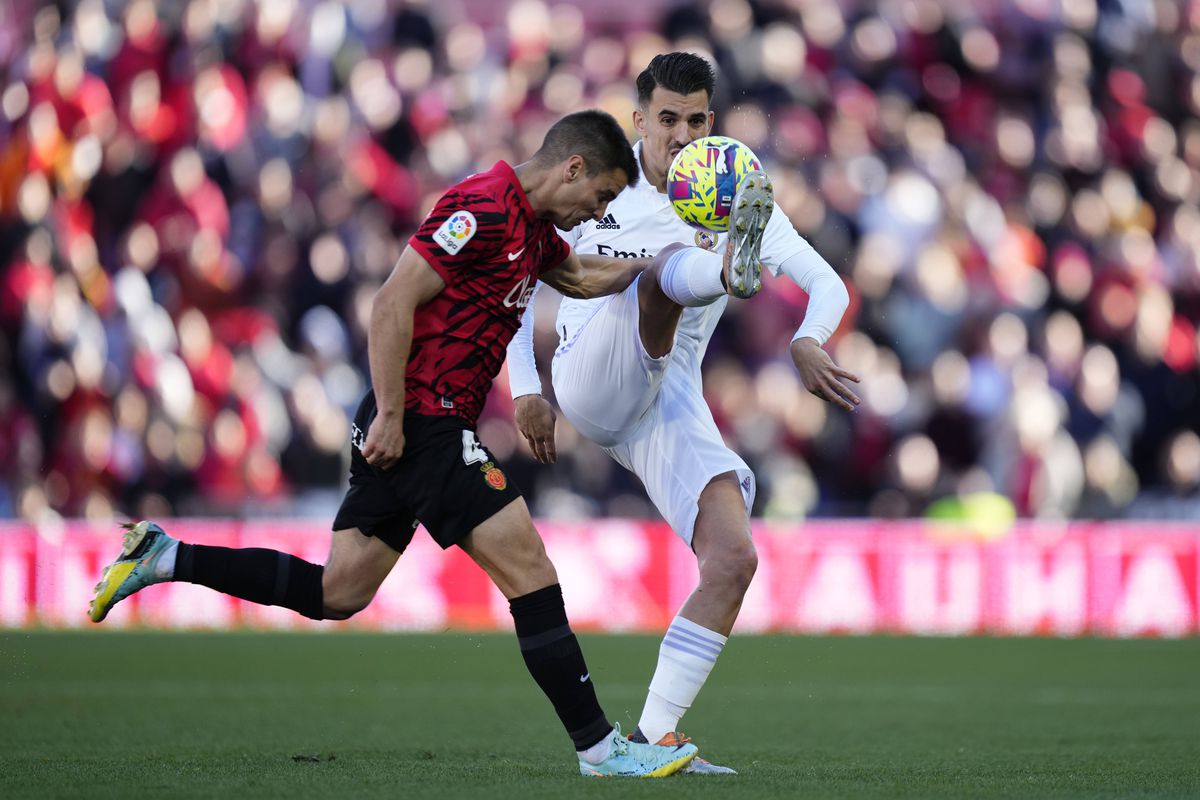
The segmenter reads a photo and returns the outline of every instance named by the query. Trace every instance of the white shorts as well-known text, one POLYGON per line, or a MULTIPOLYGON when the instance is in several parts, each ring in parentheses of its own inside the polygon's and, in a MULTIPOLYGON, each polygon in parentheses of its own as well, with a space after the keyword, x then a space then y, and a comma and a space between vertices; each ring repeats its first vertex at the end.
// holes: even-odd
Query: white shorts
POLYGON ((698 350, 678 342, 667 356, 655 359, 646 354, 640 339, 637 280, 629 288, 599 305, 596 311, 555 354, 551 373, 558 403, 568 421, 642 481, 652 502, 679 536, 690 546, 698 510, 699 495, 715 476, 735 471, 749 514, 755 495, 755 477, 742 458, 726 447, 702 394, 698 350))

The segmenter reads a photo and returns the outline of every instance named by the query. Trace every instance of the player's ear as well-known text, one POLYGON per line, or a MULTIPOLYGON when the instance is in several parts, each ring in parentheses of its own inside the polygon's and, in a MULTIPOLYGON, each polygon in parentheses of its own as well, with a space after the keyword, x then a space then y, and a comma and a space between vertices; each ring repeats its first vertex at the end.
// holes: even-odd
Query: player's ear
POLYGON ((586 172, 585 167, 585 162, 582 156, 575 154, 569 157, 564 164, 563 171, 564 183, 572 183, 585 176, 586 172))
POLYGON ((639 136, 644 138, 645 134, 646 114, 640 105, 635 107, 632 113, 632 117, 635 130, 638 132, 639 136))
POLYGON ((711 109, 707 113, 707 125, 706 136, 711 134, 713 129, 715 118, 715 114, 711 109))

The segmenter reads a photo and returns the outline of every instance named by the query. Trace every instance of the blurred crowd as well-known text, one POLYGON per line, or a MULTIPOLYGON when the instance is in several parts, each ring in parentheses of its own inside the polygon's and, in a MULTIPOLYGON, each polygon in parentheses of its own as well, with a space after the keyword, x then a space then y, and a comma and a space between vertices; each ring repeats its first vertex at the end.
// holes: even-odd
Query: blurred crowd
MULTIPOLYGON (((863 376, 861 409, 844 415, 804 392, 785 349, 806 305, 798 287, 770 277, 758 298, 731 305, 708 353, 704 388, 722 431, 760 477, 756 514, 785 520, 813 516, 921 516, 992 498, 1015 515, 1035 517, 1200 517, 1200 1, 1028 0, 952 3, 930 0, 827 0, 598 3, 358 0, 9 0, 0 14, 0 517, 332 514, 347 472, 349 419, 368 381, 365 332, 372 297, 424 213, 447 185, 502 158, 516 164, 530 155, 553 119, 572 110, 599 106, 628 122, 636 99, 632 80, 655 53, 682 49, 709 55, 718 69, 717 132, 746 141, 768 165, 782 209, 851 287, 852 307, 828 348, 836 361, 863 376)), ((527 492, 535 517, 655 516, 637 483, 559 419, 559 465, 537 466, 517 434, 503 376, 481 420, 479 434, 527 492)), ((548 393, 555 299, 542 291, 536 341, 548 393)))

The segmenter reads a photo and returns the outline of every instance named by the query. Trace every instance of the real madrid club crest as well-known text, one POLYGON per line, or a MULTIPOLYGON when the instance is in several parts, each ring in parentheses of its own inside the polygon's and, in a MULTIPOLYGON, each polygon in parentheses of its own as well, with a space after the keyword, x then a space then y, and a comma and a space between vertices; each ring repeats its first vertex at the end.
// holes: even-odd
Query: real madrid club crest
POLYGON ((695 233, 695 243, 697 247, 706 250, 711 250, 715 248, 717 235, 712 232, 704 230, 697 230, 695 233))
POLYGON ((507 486, 507 479, 504 473, 493 462, 489 461, 481 466, 481 470, 484 474, 484 478, 488 486, 498 491, 504 490, 507 486))

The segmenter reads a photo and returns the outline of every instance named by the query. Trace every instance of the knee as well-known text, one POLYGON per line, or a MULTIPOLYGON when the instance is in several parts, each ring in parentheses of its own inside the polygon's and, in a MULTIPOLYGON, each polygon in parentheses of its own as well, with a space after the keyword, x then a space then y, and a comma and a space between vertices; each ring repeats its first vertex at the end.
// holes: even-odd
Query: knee
POLYGON ((511 517, 478 527, 463 544, 464 550, 481 566, 504 596, 510 599, 527 594, 558 582, 556 571, 531 520, 511 517))
POLYGON ((639 284, 639 294, 644 294, 652 291, 661 284, 663 274, 674 255, 680 251, 686 249, 687 245, 678 242, 668 244, 655 255, 643 271, 643 278, 639 284), (649 281, 645 278, 654 278, 649 281))
POLYGON ((325 620, 334 621, 340 621, 349 619, 360 611, 364 609, 367 604, 358 604, 334 603, 326 602, 323 611, 323 616, 325 620))
POLYGON ((747 541, 730 556, 732 583, 743 593, 748 589, 757 570, 758 562, 758 557, 756 549, 751 541, 747 541))
POLYGON ((747 540, 722 548, 719 552, 704 560, 700 567, 702 581, 719 586, 740 596, 748 590, 758 566, 758 555, 752 541, 747 540))
POLYGON ((675 252, 684 249, 689 246, 679 242, 674 242, 667 245, 657 252, 652 260, 650 268, 654 270, 660 270, 675 252))
POLYGON ((374 589, 367 590, 362 587, 332 584, 324 586, 323 609, 324 618, 328 620, 344 620, 349 619, 369 605, 375 594, 374 589))
POLYGON ((544 550, 540 551, 540 556, 536 555, 524 561, 520 568, 510 571, 506 577, 511 587, 511 596, 520 596, 559 583, 555 567, 546 554, 544 550))

